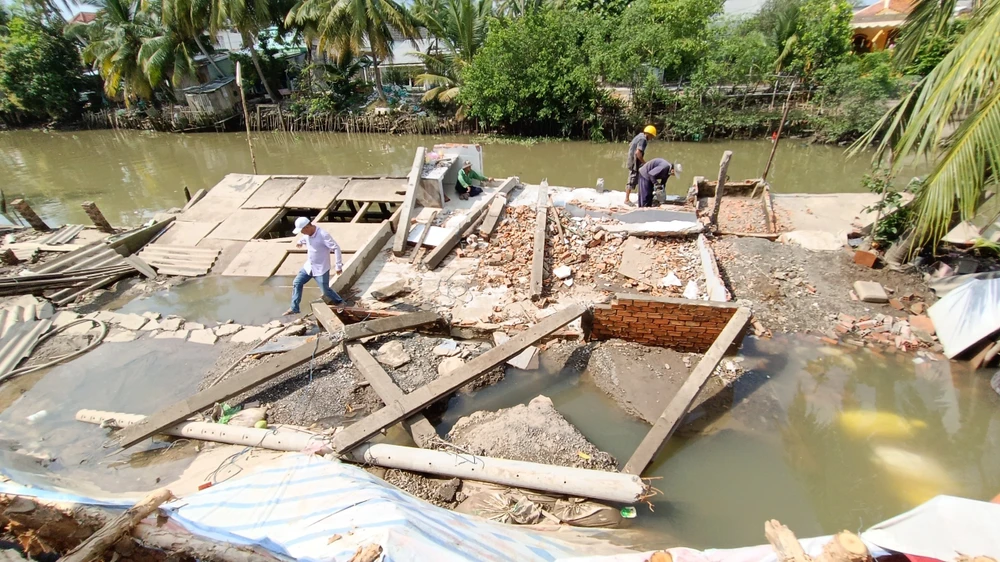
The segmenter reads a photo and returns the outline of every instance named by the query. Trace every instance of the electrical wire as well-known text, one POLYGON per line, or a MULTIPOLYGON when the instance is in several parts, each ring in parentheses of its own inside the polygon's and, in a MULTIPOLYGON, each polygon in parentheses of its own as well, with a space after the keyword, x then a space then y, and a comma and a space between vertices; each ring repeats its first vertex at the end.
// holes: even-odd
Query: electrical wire
POLYGON ((49 368, 69 359, 74 358, 87 352, 103 342, 109 331, 109 327, 105 322, 92 319, 82 318, 77 320, 70 322, 56 329, 45 333, 33 344, 26 356, 30 356, 37 348, 41 344, 45 341, 61 333, 71 327, 84 322, 90 322, 101 329, 101 332, 94 341, 91 342, 86 346, 76 351, 58 357, 52 360, 42 364, 13 370, 0 377, 0 384, 10 378, 49 368))

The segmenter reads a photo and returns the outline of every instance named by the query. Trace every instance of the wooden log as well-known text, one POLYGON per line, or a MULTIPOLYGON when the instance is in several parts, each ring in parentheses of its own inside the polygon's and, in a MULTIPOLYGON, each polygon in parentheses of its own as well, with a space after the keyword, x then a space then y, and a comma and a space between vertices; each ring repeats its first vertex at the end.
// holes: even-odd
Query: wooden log
POLYGON ((426 151, 425 147, 419 147, 416 151, 409 175, 405 196, 393 245, 393 254, 400 257, 405 253, 410 226, 410 221, 415 207, 418 189, 420 184, 426 151))
POLYGON ((533 301, 541 297, 543 290, 545 243, 547 220, 547 211, 546 206, 548 195, 548 183, 544 179, 539 187, 539 191, 536 206, 536 221, 533 246, 532 267, 530 277, 530 295, 533 301))
POLYGON ((375 319, 348 325, 344 327, 344 341, 351 341, 366 337, 410 329, 429 324, 437 323, 443 320, 437 312, 417 312, 391 317, 375 319))
POLYGON ((765 523, 765 536, 774 549, 777 556, 778 562, 811 562, 812 559, 807 555, 798 540, 788 527, 775 520, 770 520, 765 523))
POLYGON ((686 413, 694 399, 705 384, 730 346, 740 337, 749 322, 751 313, 749 309, 741 307, 735 313, 715 341, 692 371, 687 379, 668 404, 626 464, 623 472, 640 475, 656 455, 675 430, 686 413))
POLYGON ((33 210, 29 204, 22 199, 16 199, 11 202, 11 207, 15 209, 34 230, 42 232, 48 232, 52 230, 33 210))
POLYGON ((837 534, 825 545, 821 554, 815 558, 816 562, 871 562, 873 559, 867 547, 859 536, 854 533, 845 530, 837 534))
POLYGON ((389 426, 411 416, 431 404, 477 378, 520 353, 526 348, 581 316, 588 308, 582 304, 574 304, 548 317, 524 332, 476 357, 469 362, 406 395, 403 400, 387 405, 337 434, 332 447, 339 453, 343 453, 360 444, 389 426))
POLYGON ((716 189, 714 201, 714 205, 711 216, 711 224, 713 228, 717 228, 718 224, 718 217, 724 192, 728 168, 732 155, 732 151, 725 151, 720 162, 719 178, 716 189))
MULTIPOLYGON (((795 82, 793 82, 788 92, 785 102, 781 118, 769 157, 761 177, 761 182, 765 182, 773 161, 787 117, 791 105, 790 103, 790 99, 795 88, 795 82)), ((754 195, 756 192, 756 186, 755 188, 754 195)))
POLYGON ((192 197, 191 193, 187 185, 186 187, 186 184, 183 188, 183 192, 185 196, 185 199, 186 203, 191 201, 192 197))
POLYGON ((309 341, 294 350, 269 358, 258 365, 219 384, 165 407, 144 419, 142 423, 127 428, 121 432, 121 448, 128 448, 168 427, 183 421, 192 415, 271 380, 298 366, 324 354, 335 347, 335 343, 324 335, 314 342, 309 341))
POLYGON ((168 489, 162 489, 150 493, 138 503, 107 524, 92 536, 66 554, 61 560, 65 562, 88 562, 99 559, 103 553, 123 536, 129 533, 137 524, 155 511, 163 503, 174 497, 168 489))
MULTIPOLYGON (((365 347, 360 344, 347 344, 347 351, 354 364, 384 403, 398 402, 404 399, 405 395, 388 374, 365 347)), ((425 448, 435 441, 438 433, 423 414, 418 413, 404 420, 404 426, 419 447, 425 448)))

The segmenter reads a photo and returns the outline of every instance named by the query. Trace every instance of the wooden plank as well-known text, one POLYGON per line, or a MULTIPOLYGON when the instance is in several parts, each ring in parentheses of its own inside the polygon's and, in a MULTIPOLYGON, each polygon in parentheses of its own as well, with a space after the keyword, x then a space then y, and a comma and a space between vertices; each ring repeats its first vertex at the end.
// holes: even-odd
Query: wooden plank
POLYGON ((208 192, 202 199, 180 215, 180 220, 187 222, 199 222, 222 221, 228 217, 253 195, 253 193, 270 177, 265 175, 233 174, 228 174, 225 178, 212 188, 208 192))
POLYGON ((309 176, 299 190, 284 204, 288 208, 326 209, 333 203, 337 196, 348 183, 348 178, 329 176, 309 176))
POLYGON ((410 329, 429 324, 440 322, 442 318, 435 312, 414 312, 391 317, 381 318, 348 325, 344 327, 344 341, 351 341, 366 337, 410 329))
POLYGON ((368 212, 373 202, 364 202, 350 222, 353 224, 359 223, 368 212))
POLYGON ((496 197, 492 202, 484 220, 479 230, 480 236, 489 240, 492 234, 503 215, 507 202, 506 196, 496 197))
POLYGON ((354 257, 349 264, 345 264, 343 271, 331 284, 332 289, 342 295, 359 279, 379 254, 386 244, 392 237, 391 221, 383 221, 379 230, 368 241, 362 249, 355 253, 354 257))
POLYGON ((286 257, 287 251, 284 244, 278 244, 262 241, 251 241, 246 245, 222 273, 223 276, 270 277, 286 257))
POLYGON ((220 223, 218 221, 196 222, 187 222, 175 221, 169 228, 152 243, 152 246, 193 246, 210 234, 220 223))
POLYGON ((185 212, 188 210, 204 198, 207 193, 206 189, 199 189, 188 201, 182 209, 181 212, 185 212))
POLYGON ((427 221, 423 224, 423 228, 417 241, 414 248, 413 255, 410 260, 411 265, 418 262, 418 258, 422 253, 422 247, 430 230, 431 230, 432 224, 438 212, 435 209, 431 214, 427 221))
POLYGON ((401 400, 391 403, 338 433, 333 441, 333 449, 339 453, 346 452, 375 435, 383 429, 420 411, 427 406, 479 377, 518 354, 526 348, 579 317, 587 310, 587 305, 577 303, 559 311, 502 344, 489 350, 456 369, 409 393, 401 400))
POLYGON ((253 209, 283 207, 305 182, 306 177, 272 177, 263 183, 250 198, 240 206, 244 209, 253 209))
POLYGON ((402 204, 400 217, 393 245, 393 252, 397 257, 403 255, 407 247, 407 238, 409 231, 411 218, 415 208, 418 189, 421 179, 426 150, 424 147, 419 147, 416 151, 407 184, 405 197, 402 204))
POLYGON ((214 239, 248 241, 258 237, 264 231, 277 219, 285 213, 284 209, 271 208, 273 209, 239 209, 234 212, 205 238, 214 239))
POLYGON ((646 468, 675 430, 686 413, 695 397, 705 384, 731 345, 743 332, 749 322, 751 313, 749 309, 741 307, 735 313, 712 345, 692 371, 687 379, 668 404, 626 464, 623 472, 638 475, 646 468))
POLYGON ((344 324, 339 317, 335 314, 330 306, 322 302, 314 302, 310 304, 314 316, 320 324, 335 340, 343 340, 345 328, 344 324))
MULTIPOLYGON (((385 404, 404 400, 405 395, 388 374, 364 346, 360 344, 351 344, 347 346, 347 351, 354 364, 385 404)), ((437 432, 424 415, 418 413, 403 421, 404 425, 416 444, 421 447, 426 447, 435 441, 437 432)))
POLYGON ((547 207, 548 193, 548 182, 543 180, 539 188, 536 209, 536 221, 533 248, 532 266, 530 280, 530 295, 533 300, 541 297, 543 290, 545 244, 548 213, 547 207))
POLYGON ((327 336, 321 336, 314 342, 308 342, 296 349, 283 354, 273 356, 256 366, 244 372, 234 375, 220 383, 164 408, 145 418, 141 422, 121 430, 120 435, 121 448, 128 448, 166 428, 185 420, 195 414, 269 381, 331 350, 335 345, 327 336))
POLYGON ((337 200, 363 202, 380 202, 403 203, 406 195, 400 195, 399 191, 405 193, 408 178, 389 178, 367 179, 353 178, 337 196, 337 200))

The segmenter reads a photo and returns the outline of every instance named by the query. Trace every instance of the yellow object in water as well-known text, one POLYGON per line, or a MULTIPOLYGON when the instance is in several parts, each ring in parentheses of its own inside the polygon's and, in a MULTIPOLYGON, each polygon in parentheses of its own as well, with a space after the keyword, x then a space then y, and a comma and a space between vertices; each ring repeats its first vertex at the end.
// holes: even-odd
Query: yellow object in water
POLYGON ((898 497, 912 506, 921 504, 938 495, 958 493, 955 482, 948 473, 936 460, 901 449, 888 446, 875 446, 872 460, 885 471, 891 479, 891 487, 898 497))
POLYGON ((927 428, 927 424, 921 420, 911 420, 892 413, 875 411, 859 410, 843 411, 838 418, 839 425, 845 433, 857 438, 880 437, 889 437, 893 438, 910 437, 919 429, 927 428))

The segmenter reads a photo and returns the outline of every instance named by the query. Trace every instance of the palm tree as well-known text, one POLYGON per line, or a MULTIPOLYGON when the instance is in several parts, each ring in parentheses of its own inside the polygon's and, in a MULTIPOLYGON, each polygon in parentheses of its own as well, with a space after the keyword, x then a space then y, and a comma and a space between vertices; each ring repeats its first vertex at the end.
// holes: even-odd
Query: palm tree
POLYGON ((234 27, 240 34, 244 45, 249 51, 253 64, 268 95, 275 102, 280 102, 281 96, 264 74, 255 42, 260 31, 284 20, 283 6, 280 0, 209 0, 209 31, 214 32, 234 27))
POLYGON ((787 2, 775 15, 774 28, 772 36, 773 43, 779 55, 775 62, 775 71, 779 73, 791 58, 795 46, 799 40, 798 30, 799 20, 799 2, 787 2))
MULTIPOLYGON (((855 155, 873 142, 877 142, 876 160, 891 156, 894 172, 910 157, 922 156, 931 160, 934 165, 916 201, 915 243, 919 246, 940 239, 948 230, 956 205, 963 220, 973 217, 987 185, 995 184, 1000 166, 1000 22, 1000 0, 984 0, 972 15, 968 28, 950 53, 871 129, 851 149, 855 155)), ((929 35, 941 32, 953 12, 955 0, 920 0, 904 26, 897 50, 904 65, 917 51, 921 42, 929 35)))
POLYGON ((539 10, 544 6, 549 5, 556 7, 561 7, 563 3, 561 0, 499 0, 497 8, 498 15, 509 18, 513 18, 525 16, 539 10))
POLYGON ((418 54, 423 61, 428 71, 416 77, 417 83, 433 87, 424 96, 424 102, 436 99, 444 103, 448 103, 456 98, 460 91, 458 85, 462 71, 472 60, 486 39, 488 17, 492 16, 493 0, 447 0, 436 13, 421 14, 421 22, 433 36, 443 42, 447 52, 442 54, 418 54))
POLYGON ((203 43, 202 36, 210 28, 210 13, 211 5, 209 0, 162 0, 161 10, 163 23, 179 35, 194 42, 200 52, 220 76, 225 74, 210 55, 203 43))
POLYGON ((368 54, 371 58, 378 96, 385 102, 385 97, 379 64, 392 56, 393 31, 411 40, 417 37, 415 21, 405 8, 395 0, 300 0, 289 13, 285 21, 287 26, 300 26, 306 39, 318 39, 320 49, 328 50, 338 53, 350 52, 359 55, 368 54))

